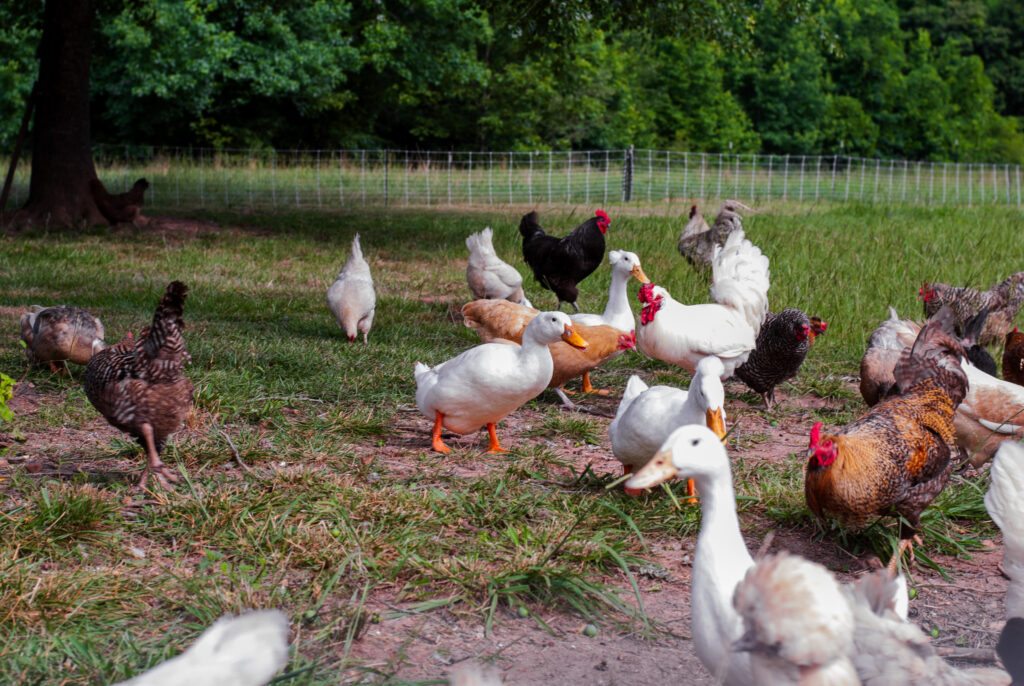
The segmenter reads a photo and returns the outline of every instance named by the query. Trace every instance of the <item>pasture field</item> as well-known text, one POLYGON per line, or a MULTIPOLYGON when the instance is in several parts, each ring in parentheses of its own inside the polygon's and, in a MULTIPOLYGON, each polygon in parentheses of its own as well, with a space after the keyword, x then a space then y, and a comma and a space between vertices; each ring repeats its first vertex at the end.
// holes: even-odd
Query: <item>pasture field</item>
MULTIPOLYGON (((695 666, 688 640, 688 560, 700 514, 663 490, 632 500, 610 484, 617 478, 603 417, 562 411, 548 391, 498 426, 509 455, 487 456, 484 434, 446 440, 456 451, 446 458, 430 452, 429 423, 414 407, 413 362, 438 363, 477 343, 475 334, 458 321, 458 307, 467 300, 464 238, 489 224, 498 254, 519 269, 533 304, 551 308, 556 299, 536 285, 521 257, 517 223, 527 207, 275 212, 191 211, 156 217, 143 230, 94 228, 81 233, 38 230, 0 237, 0 370, 20 381, 13 420, 0 427, 0 683, 104 684, 128 677, 177 653, 220 614, 256 607, 280 607, 292 620, 292 659, 280 684, 441 683, 451 664, 470 656, 495 662, 510 684, 531 681, 514 671, 516 650, 486 638, 525 624, 573 647, 575 655, 609 650, 572 633, 593 622, 605 641, 621 635, 653 644, 670 635, 695 666), (82 392, 80 366, 64 378, 26 365, 17 319, 27 305, 76 304, 100 316, 111 342, 148 324, 163 288, 175 278, 191 287, 184 318, 197 401, 185 427, 170 443, 164 460, 188 474, 173 492, 143 495, 130 490, 143 463, 137 447, 95 413, 82 392), (379 294, 369 345, 347 343, 324 304, 327 291, 358 232, 379 294), (422 638, 435 623, 463 642, 461 653, 439 639, 424 653, 422 638), (676 620, 650 608, 669 605, 676 620), (389 627, 406 632, 388 642, 389 627)), ((771 258, 771 309, 797 306, 830 322, 796 379, 780 388, 781 406, 770 412, 738 381, 726 384, 730 450, 747 542, 755 551, 769 530, 777 535, 775 548, 790 547, 845 574, 855 573, 874 551, 887 558, 894 541, 892 520, 859 535, 815 523, 804 505, 801 469, 809 424, 844 425, 864 409, 853 379, 868 336, 892 304, 903 316, 920 316, 917 290, 925 280, 985 287, 1024 267, 1018 209, 780 205, 745 218, 746 234, 771 258)), ((1002 617, 996 564, 1001 542, 982 505, 988 470, 954 479, 926 516, 925 544, 910 571, 922 603, 916 620, 936 628, 949 646, 991 647, 996 639, 987 624, 1002 617)), ((675 252, 686 203, 613 211, 607 247, 637 252, 649 277, 684 302, 706 301, 708 282, 675 252)), ((610 415, 630 374, 685 387, 688 374, 630 352, 595 374, 595 383, 612 389, 611 397, 582 401, 610 415)), ((542 223, 558 236, 593 214, 595 206, 541 208, 542 223)), ((606 265, 581 284, 580 306, 587 312, 603 310, 610 278, 606 265)))

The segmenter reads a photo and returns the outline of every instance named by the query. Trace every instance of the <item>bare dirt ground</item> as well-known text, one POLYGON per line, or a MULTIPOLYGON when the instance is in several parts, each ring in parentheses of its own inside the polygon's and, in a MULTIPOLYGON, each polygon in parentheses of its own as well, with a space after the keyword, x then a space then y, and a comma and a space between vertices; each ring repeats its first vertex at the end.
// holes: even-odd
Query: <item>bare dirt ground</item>
MULTIPOLYGON (((638 577, 646 613, 669 632, 650 637, 604 625, 594 637, 583 635, 585 621, 571 614, 551 612, 540 617, 552 631, 543 630, 534 619, 499 609, 491 634, 487 636, 478 615, 456 615, 446 611, 414 612, 383 592, 368 597, 365 608, 381 620, 370 625, 354 645, 353 654, 369 668, 398 669, 391 683, 444 678, 462 665, 476 661, 489 661, 506 685, 557 682, 626 686, 664 682, 694 684, 715 683, 696 658, 691 641, 689 585, 694 538, 652 544, 650 555, 670 573, 664 578, 638 577)), ((1003 551, 998 534, 984 550, 967 559, 933 554, 950 578, 918 566, 912 571, 918 595, 911 603, 911 619, 934 636, 933 644, 948 649, 993 649, 1005 618, 1003 600, 1008 583, 997 567, 1003 551)), ((786 411, 785 420, 771 426, 772 416, 735 398, 743 386, 727 384, 729 424, 739 423, 733 434, 744 462, 770 469, 803 454, 814 418, 810 412, 841 408, 841 403, 812 396, 790 397, 781 388, 778 397, 786 411)), ((0 478, 14 470, 57 475, 85 449, 91 454, 120 434, 98 416, 78 427, 16 436, 0 432, 0 446, 11 447, 0 461, 0 478)), ((740 517, 749 549, 756 553, 769 530, 774 535, 769 551, 789 550, 828 566, 844 579, 852 579, 877 565, 870 557, 856 558, 833 542, 816 540, 810 521, 787 528, 772 522, 740 517)), ((539 411, 522 409, 502 423, 501 438, 513 445, 535 440, 549 440, 578 473, 588 465, 597 473, 619 473, 620 467, 608 445, 579 445, 559 437, 531 437, 523 434, 543 417, 539 411)), ((395 432, 386 437, 383 445, 359 449, 374 454, 376 466, 399 474, 419 469, 414 457, 428 449, 431 424, 412 408, 405 408, 395 432)), ((149 229, 183 241, 220 227, 183 220, 167 220, 151 224, 149 229)), ((10 406, 18 414, 36 412, 40 406, 61 402, 21 383, 10 406)), ((70 472, 84 466, 90 473, 136 473, 138 461, 113 459, 68 465, 70 472)), ((487 456, 471 462, 448 461, 446 468, 467 477, 501 467, 505 456, 487 456)), ((609 416, 615 412, 618 395, 587 398, 584 402, 609 416)), ((485 445, 484 435, 445 438, 453 446, 485 445)), ((622 575, 604 580, 622 589, 625 598, 632 596, 628 580, 622 575)), ((19 317, 18 308, 1 308, 1 317, 19 317)), ((847 381, 848 388, 856 393, 855 380, 847 381)), ((188 428, 176 440, 187 440, 188 428)), ((609 419, 595 418, 604 428, 609 419)))

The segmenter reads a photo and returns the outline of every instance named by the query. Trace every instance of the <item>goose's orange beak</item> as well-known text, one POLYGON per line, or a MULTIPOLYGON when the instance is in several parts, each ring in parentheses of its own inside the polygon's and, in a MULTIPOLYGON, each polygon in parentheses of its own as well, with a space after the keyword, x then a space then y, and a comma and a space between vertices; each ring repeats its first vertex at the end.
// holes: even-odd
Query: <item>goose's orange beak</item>
POLYGON ((639 264, 632 268, 631 275, 638 280, 642 284, 650 283, 650 281, 643 271, 639 264))
POLYGON ((710 429, 721 439, 725 438, 726 432, 724 422, 722 409, 720 408, 714 410, 706 410, 706 426, 710 429))
POLYGON ((572 325, 566 325, 563 335, 560 337, 567 343, 581 350, 586 350, 589 344, 579 334, 572 325))

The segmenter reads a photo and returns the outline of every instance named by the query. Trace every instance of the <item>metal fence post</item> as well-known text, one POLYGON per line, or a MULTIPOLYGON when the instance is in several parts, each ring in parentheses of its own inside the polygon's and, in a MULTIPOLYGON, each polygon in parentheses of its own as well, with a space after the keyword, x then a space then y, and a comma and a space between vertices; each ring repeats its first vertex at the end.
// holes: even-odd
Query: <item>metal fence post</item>
POLYGON ((623 168, 622 193, 622 198, 623 202, 630 202, 632 195, 633 158, 634 152, 634 148, 632 145, 626 150, 623 168))

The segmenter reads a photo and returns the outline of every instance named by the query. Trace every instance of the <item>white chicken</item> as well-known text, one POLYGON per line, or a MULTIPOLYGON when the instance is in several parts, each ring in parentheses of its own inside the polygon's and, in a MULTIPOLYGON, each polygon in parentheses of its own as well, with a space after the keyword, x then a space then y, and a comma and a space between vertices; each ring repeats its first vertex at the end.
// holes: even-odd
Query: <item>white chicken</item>
POLYGON ((373 281, 368 264, 364 258, 360 245, 360 237, 357 233, 352 242, 351 253, 335 280, 327 291, 327 305, 350 342, 355 340, 357 332, 362 332, 365 344, 374 319, 376 299, 373 281))
POLYGON ((692 373, 699 361, 710 354, 717 357, 723 362, 723 379, 732 376, 735 369, 745 361, 756 345, 756 338, 768 310, 767 292, 770 286, 769 259, 746 238, 742 230, 737 230, 729 236, 724 246, 716 249, 712 265, 711 304, 685 305, 674 300, 664 288, 647 283, 641 287, 639 297, 643 306, 640 316, 640 326, 636 334, 638 349, 648 356, 683 367, 692 373))
POLYGON ((254 611, 236 617, 226 616, 219 619, 205 631, 184 653, 116 686, 178 686, 182 684, 189 686, 262 686, 270 682, 288 660, 288 619, 282 612, 275 610, 254 611))
POLYGON ((982 371, 965 359, 960 363, 968 378, 968 390, 963 402, 957 407, 954 417, 954 426, 956 430, 957 444, 971 455, 971 465, 978 467, 990 460, 1003 442, 1016 442, 1024 438, 1024 387, 997 378, 982 371))
POLYGON ((1015 618, 1024 618, 1024 444, 1017 442, 1003 442, 996 453, 991 470, 991 483, 984 500, 989 514, 1002 531, 1004 548, 1003 567, 1011 580, 1007 592, 1005 604, 1008 619, 1015 618))
POLYGON ((493 246, 493 231, 489 226, 482 231, 472 234, 466 238, 466 245, 470 252, 466 273, 468 286, 476 299, 505 299, 528 307, 532 307, 524 292, 521 275, 516 269, 499 258, 493 246))
POLYGON ((630 278, 636 278, 641 284, 650 282, 641 267, 639 257, 634 253, 626 251, 610 251, 609 262, 612 267, 612 274, 609 295, 605 310, 602 314, 578 313, 570 316, 574 322, 588 326, 609 325, 625 333, 635 330, 635 320, 629 302, 627 291, 627 285, 630 278))

